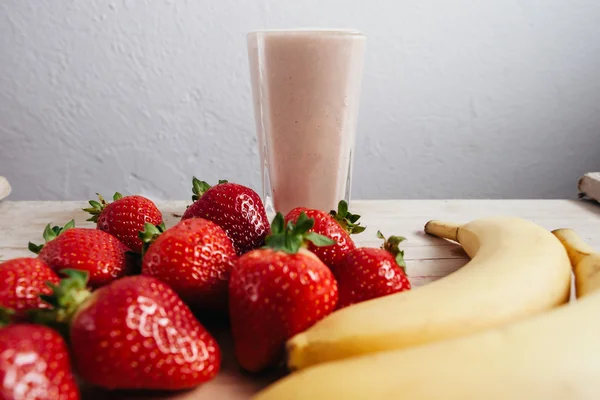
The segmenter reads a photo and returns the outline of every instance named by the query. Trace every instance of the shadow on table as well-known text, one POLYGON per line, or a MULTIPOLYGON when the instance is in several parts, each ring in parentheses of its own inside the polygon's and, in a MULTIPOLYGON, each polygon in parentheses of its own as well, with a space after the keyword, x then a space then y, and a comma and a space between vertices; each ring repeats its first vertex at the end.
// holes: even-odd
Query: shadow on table
POLYGON ((434 245, 442 245, 448 249, 453 258, 469 258, 465 252, 460 244, 456 242, 449 240, 433 236, 426 233, 422 229, 414 232, 416 236, 421 238, 426 241, 430 242, 434 245))
POLYGON ((583 198, 573 203, 575 203, 579 208, 580 208, 593 213, 599 216, 600 216, 600 203, 594 200, 585 198, 583 198))

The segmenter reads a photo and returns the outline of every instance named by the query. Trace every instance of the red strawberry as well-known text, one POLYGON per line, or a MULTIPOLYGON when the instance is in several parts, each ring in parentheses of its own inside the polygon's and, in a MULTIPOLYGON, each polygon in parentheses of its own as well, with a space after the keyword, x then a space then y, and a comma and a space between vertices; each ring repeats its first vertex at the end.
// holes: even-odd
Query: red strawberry
POLYGON ((230 271, 237 256, 231 241, 222 228, 213 222, 200 218, 192 218, 180 222, 163 233, 155 227, 148 224, 143 234, 145 242, 153 241, 143 256, 142 265, 142 274, 156 277, 167 284, 189 305, 193 308, 215 311, 227 311, 228 282, 230 271))
POLYGON ((75 228, 73 219, 62 228, 56 227, 51 228, 49 223, 43 233, 46 245, 36 245, 29 242, 29 249, 40 256, 37 256, 57 272, 63 269, 76 269, 89 272, 90 276, 89 285, 95 288, 99 287, 130 272, 132 261, 126 253, 130 250, 115 237, 103 231, 87 228, 75 228))
POLYGON ((29 324, 14 324, 4 328, 0 329, 0 399, 29 400, 76 400, 80 398, 79 391, 71 371, 70 359, 66 344, 57 332, 45 326, 29 324))
POLYGON ((256 372, 273 365, 280 359, 285 341, 294 335, 305 330, 334 310, 337 300, 337 284, 331 272, 312 252, 302 248, 307 240, 319 245, 332 245, 333 241, 317 234, 308 232, 314 221, 301 214, 296 225, 292 224, 285 229, 283 214, 277 213, 272 226, 273 234, 267 237, 267 247, 248 252, 239 258, 232 271, 229 284, 230 315, 237 360, 245 370, 256 372))
POLYGON ((258 194, 250 188, 237 184, 221 180, 217 185, 212 187, 205 182, 197 180, 194 176, 193 181, 194 203, 190 205, 182 216, 182 220, 195 217, 205 218, 214 222, 223 228, 232 241, 238 255, 245 253, 262 245, 266 236, 271 232, 263 203, 258 194))
POLYGON ((392 236, 387 239, 378 231, 378 237, 385 240, 382 248, 358 248, 351 250, 335 273, 338 284, 339 294, 338 308, 342 308, 352 304, 402 291, 409 290, 411 286, 405 272, 404 252, 397 247, 405 238, 398 236, 392 236))
POLYGON ((52 297, 43 297, 57 308, 40 311, 40 320, 69 323, 68 331, 75 367, 81 378, 93 385, 109 389, 133 389, 178 390, 192 388, 215 377, 220 368, 221 353, 217 342, 196 319, 190 310, 170 287, 155 278, 146 276, 130 276, 114 281, 90 294, 85 289, 86 274, 79 271, 69 270, 67 279, 63 279, 52 297))
POLYGON ((286 222, 292 221, 296 222, 300 214, 304 212, 310 218, 314 219, 314 226, 312 231, 329 238, 336 242, 334 246, 319 247, 310 243, 307 248, 314 253, 329 267, 335 271, 336 267, 344 258, 347 253, 355 248, 355 245, 349 234, 355 234, 364 231, 365 227, 360 226, 357 222, 361 215, 352 214, 348 212, 348 204, 342 199, 338 205, 338 211, 333 211, 327 212, 315 209, 309 209, 302 207, 298 207, 290 211, 285 218, 286 222))
POLYGON ((139 195, 123 196, 118 192, 114 194, 112 203, 107 203, 102 196, 98 193, 99 201, 89 200, 90 208, 85 208, 82 210, 88 212, 93 215, 88 221, 97 222, 97 228, 109 233, 117 238, 131 250, 134 252, 140 253, 142 249, 142 243, 137 234, 144 229, 144 224, 149 223, 155 226, 163 223, 162 214, 151 200, 139 195))
POLYGON ((39 308, 48 308, 47 304, 40 300, 39 294, 47 294, 51 293, 51 289, 46 285, 46 281, 56 285, 59 281, 58 275, 47 265, 41 260, 37 258, 15 258, 0 264, 0 306, 14 310, 16 314, 15 316, 20 319, 25 317, 28 310, 39 308))

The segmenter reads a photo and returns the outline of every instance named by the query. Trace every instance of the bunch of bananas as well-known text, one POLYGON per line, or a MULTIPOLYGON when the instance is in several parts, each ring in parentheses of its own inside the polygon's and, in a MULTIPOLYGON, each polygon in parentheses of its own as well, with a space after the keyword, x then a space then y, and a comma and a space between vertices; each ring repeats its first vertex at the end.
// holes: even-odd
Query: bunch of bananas
POLYGON ((324 399, 599 399, 600 358, 595 357, 600 349, 600 266, 600 254, 596 253, 568 228, 550 232, 531 222, 517 218, 491 217, 460 225, 431 220, 425 227, 426 233, 459 242, 471 259, 467 265, 453 274, 420 288, 363 302, 335 312, 304 332, 290 339, 287 344, 288 365, 294 372, 259 393, 254 400, 324 399), (575 276, 577 301, 569 304, 572 270, 575 276))

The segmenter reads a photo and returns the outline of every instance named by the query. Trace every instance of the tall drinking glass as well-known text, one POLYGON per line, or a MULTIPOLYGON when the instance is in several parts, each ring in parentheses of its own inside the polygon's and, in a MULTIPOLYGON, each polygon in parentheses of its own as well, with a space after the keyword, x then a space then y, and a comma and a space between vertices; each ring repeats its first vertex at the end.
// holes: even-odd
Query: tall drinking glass
POLYGON ((353 30, 268 30, 249 33, 247 37, 249 62, 263 183, 263 197, 268 210, 285 213, 298 206, 327 210, 335 209, 340 199, 350 200, 353 157, 366 42, 365 35, 353 30))

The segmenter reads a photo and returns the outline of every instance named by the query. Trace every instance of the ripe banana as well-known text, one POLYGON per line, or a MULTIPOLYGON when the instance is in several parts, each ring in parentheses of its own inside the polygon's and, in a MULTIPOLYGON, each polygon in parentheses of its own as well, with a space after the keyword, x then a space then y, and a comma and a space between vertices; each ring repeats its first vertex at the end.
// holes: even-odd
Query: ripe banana
POLYGON ((322 364, 294 373, 270 386, 255 396, 253 400, 339 399, 368 399, 389 400, 396 399, 429 400, 445 399, 528 400, 596 400, 600 391, 600 359, 596 356, 600 351, 600 321, 597 317, 600 306, 600 280, 588 274, 577 274, 575 279, 580 279, 581 286, 586 288, 585 296, 576 302, 527 319, 473 334, 403 350, 368 355, 322 364))
POLYGON ((472 259, 464 267, 450 275, 420 288, 367 301, 334 312, 304 332, 293 336, 287 344, 288 367, 293 370, 324 362, 375 352, 398 349, 463 335, 500 325, 544 311, 564 303, 569 299, 571 272, 568 256, 560 241, 548 231, 533 223, 522 219, 506 217, 492 217, 475 220, 464 225, 429 221, 424 230, 436 236, 458 241, 472 259))
POLYGON ((558 229, 551 232, 562 242, 566 249, 572 265, 575 277, 576 295, 579 298, 587 295, 600 286, 600 253, 596 252, 593 248, 588 245, 570 229, 558 229))

